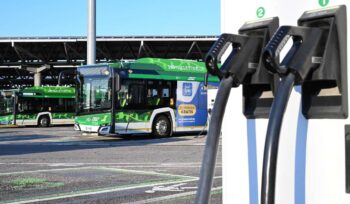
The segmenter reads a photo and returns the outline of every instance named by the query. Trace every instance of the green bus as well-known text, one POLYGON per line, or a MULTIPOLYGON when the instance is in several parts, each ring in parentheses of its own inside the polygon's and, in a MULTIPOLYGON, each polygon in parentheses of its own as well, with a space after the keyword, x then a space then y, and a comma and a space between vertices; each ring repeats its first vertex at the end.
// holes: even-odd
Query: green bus
POLYGON ((75 106, 75 88, 62 86, 36 86, 17 90, 0 90, 0 125, 7 125, 11 124, 18 125, 37 125, 43 127, 47 127, 51 125, 62 124, 74 124, 75 106))
MULTIPOLYGON (((207 122, 207 89, 204 83, 204 79, 206 72, 205 63, 196 61, 173 59, 147 58, 142 58, 135 61, 125 61, 113 63, 84 66, 78 68, 77 73, 77 90, 78 100, 76 105, 77 115, 75 119, 75 130, 86 132, 95 132, 101 134, 128 134, 151 133, 156 136, 167 136, 173 133, 178 132, 200 131, 205 130, 207 122)), ((215 77, 209 77, 209 82, 219 82, 215 77)))

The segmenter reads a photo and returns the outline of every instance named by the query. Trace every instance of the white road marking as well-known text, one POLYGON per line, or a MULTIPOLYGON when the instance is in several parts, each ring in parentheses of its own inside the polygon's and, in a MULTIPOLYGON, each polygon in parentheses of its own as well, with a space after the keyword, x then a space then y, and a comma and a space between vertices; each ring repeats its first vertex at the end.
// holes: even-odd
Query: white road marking
POLYGON ((13 202, 14 203, 24 203, 37 202, 53 200, 68 198, 82 196, 113 192, 128 190, 140 188, 151 187, 162 185, 166 185, 180 183, 195 181, 199 179, 198 177, 178 175, 173 174, 161 173, 153 171, 144 171, 136 170, 120 169, 108 167, 79 167, 75 168, 52 169, 45 170, 25 171, 7 173, 1 173, 0 176, 6 175, 21 174, 44 172, 60 171, 69 170, 94 169, 99 170, 105 170, 129 173, 135 174, 150 175, 154 175, 161 176, 169 178, 170 177, 176 177, 180 180, 174 180, 162 182, 157 182, 150 184, 142 184, 126 187, 116 187, 111 189, 99 190, 87 192, 74 193, 67 195, 61 195, 50 197, 33 199, 13 202))
MULTIPOLYGON (((184 192, 182 191, 188 190, 197 189, 197 187, 183 187, 188 183, 179 183, 181 184, 177 184, 168 186, 155 186, 150 190, 146 190, 145 193, 148 193, 152 194, 156 192, 184 192)), ((221 178, 223 177, 219 176, 218 177, 214 177, 214 179, 221 178)))
POLYGON ((12 172, 0 173, 0 176, 5 176, 17 174, 27 174, 34 173, 51 172, 60 171, 79 170, 86 169, 103 170, 114 171, 122 173, 140 174, 145 175, 151 175, 167 177, 177 177, 193 179, 195 178, 197 179, 198 177, 189 176, 172 174, 155 172, 156 171, 149 171, 133 170, 116 168, 108 167, 103 167, 95 166, 97 167, 92 166, 88 166, 89 167, 64 168, 58 169, 48 169, 40 170, 26 171, 12 172))
POLYGON ((199 188, 196 186, 192 187, 181 187, 181 189, 186 190, 193 190, 199 188))
POLYGON ((105 193, 117 192, 126 190, 130 190, 135 189, 148 187, 156 185, 165 185, 177 183, 187 182, 199 180, 196 178, 192 178, 194 179, 183 180, 177 181, 173 181, 161 182, 150 184, 142 184, 133 186, 123 187, 117 187, 110 189, 93 191, 89 192, 75 193, 73 193, 69 195, 61 195, 50 197, 33 199, 21 201, 15 201, 11 203, 6 203, 9 204, 22 204, 36 202, 40 202, 53 200, 69 198, 83 196, 87 196, 105 193))
POLYGON ((63 163, 53 163, 55 164, 50 164, 47 166, 54 167, 68 167, 77 166, 81 166, 83 165, 78 163, 74 164, 70 163, 71 164, 63 163))
MULTIPOLYGON (((196 191, 191 191, 189 192, 179 193, 166 196, 158 197, 145 200, 135 202, 127 203, 122 203, 125 204, 139 204, 152 203, 162 201, 178 198, 184 197, 197 194, 196 193, 196 191)), ((222 187, 215 187, 217 188, 212 188, 211 192, 212 191, 222 190, 222 187)))
POLYGON ((129 173, 137 174, 148 175, 152 175, 168 177, 179 177, 193 179, 198 179, 198 177, 182 175, 170 174, 166 173, 162 173, 154 171, 144 171, 138 170, 122 169, 118 168, 102 167, 98 167, 98 169, 108 170, 113 171, 129 173))
POLYGON ((168 186, 155 186, 150 190, 144 191, 147 193, 164 192, 182 192, 185 190, 181 189, 182 184, 183 185, 186 185, 186 183, 179 183, 181 184, 177 184, 168 186))

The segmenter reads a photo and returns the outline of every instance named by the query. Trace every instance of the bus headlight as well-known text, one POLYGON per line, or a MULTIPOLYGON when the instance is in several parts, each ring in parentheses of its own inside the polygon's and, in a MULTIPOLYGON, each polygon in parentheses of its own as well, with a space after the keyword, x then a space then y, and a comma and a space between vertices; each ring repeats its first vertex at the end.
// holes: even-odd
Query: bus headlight
POLYGON ((109 70, 108 71, 107 69, 102 71, 100 72, 104 75, 108 75, 107 76, 110 74, 109 70))

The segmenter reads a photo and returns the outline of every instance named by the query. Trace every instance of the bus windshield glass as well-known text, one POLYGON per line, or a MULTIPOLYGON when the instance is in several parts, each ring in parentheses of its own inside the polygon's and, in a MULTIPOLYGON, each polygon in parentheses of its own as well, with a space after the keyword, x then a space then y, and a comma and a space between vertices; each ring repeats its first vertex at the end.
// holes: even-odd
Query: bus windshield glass
POLYGON ((11 91, 0 91, 0 115, 5 115, 12 114, 13 112, 14 105, 14 101, 13 92, 11 91))
POLYGON ((80 90, 79 97, 79 107, 78 113, 85 113, 100 112, 106 110, 111 110, 111 78, 109 74, 108 67, 85 67, 79 69, 80 79, 80 84, 78 85, 80 90))

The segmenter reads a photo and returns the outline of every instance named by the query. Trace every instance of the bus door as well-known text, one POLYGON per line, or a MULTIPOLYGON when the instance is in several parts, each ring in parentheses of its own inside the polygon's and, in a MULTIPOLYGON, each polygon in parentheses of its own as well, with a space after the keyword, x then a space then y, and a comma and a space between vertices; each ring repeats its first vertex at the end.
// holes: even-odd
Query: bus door
POLYGON ((143 80, 137 80, 127 79, 123 80, 120 91, 118 93, 118 103, 119 107, 116 113, 116 128, 117 132, 121 134, 130 133, 141 133, 145 132, 146 125, 145 120, 145 92, 146 94, 145 81, 143 80))

